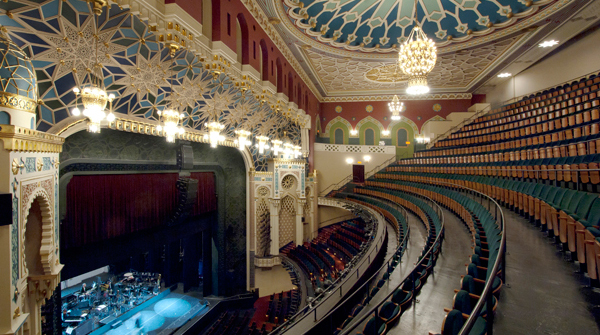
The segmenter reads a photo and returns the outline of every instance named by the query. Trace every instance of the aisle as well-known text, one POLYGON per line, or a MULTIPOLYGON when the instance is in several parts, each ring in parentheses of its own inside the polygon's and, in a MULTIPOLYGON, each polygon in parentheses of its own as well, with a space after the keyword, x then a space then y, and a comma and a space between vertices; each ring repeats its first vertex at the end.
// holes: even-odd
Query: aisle
POLYGON ((555 246, 536 228, 523 218, 503 207, 507 228, 507 266, 506 279, 511 288, 504 287, 501 292, 499 304, 494 324, 495 334, 600 334, 599 328, 594 316, 598 319, 599 309, 595 309, 590 305, 600 303, 598 293, 594 293, 591 289, 582 287, 581 275, 574 273, 578 266, 574 263, 563 261, 562 254, 557 252, 555 246))
MULTIPOLYGON (((465 274, 465 263, 472 252, 468 231, 465 225, 453 214, 447 210, 443 210, 445 225, 445 239, 442 245, 442 250, 439 256, 433 272, 417 296, 419 302, 403 313, 397 326, 393 327, 388 333, 392 335, 405 334, 426 335, 429 331, 440 332, 442 323, 445 315, 444 308, 451 308, 455 289, 459 288, 460 276, 465 274)), ((417 258, 407 258, 407 263, 402 265, 414 267, 417 258)), ((419 237, 413 234, 415 225, 411 225, 411 232, 410 241, 419 237)), ((423 232, 422 242, 426 233, 421 223, 420 225, 423 232)), ((422 247, 416 251, 420 254, 422 247)))

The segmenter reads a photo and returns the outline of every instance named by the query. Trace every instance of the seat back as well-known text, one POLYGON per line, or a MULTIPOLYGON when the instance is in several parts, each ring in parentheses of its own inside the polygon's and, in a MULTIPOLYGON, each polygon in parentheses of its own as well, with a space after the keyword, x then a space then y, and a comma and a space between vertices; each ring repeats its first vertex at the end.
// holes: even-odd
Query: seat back
POLYGON ((454 299, 453 308, 458 310, 466 314, 471 314, 472 311, 471 300, 468 292, 464 290, 461 290, 455 294, 454 299))
POLYGON ((442 335, 454 335, 459 334, 461 329, 464 324, 464 320, 461 312, 453 308, 446 316, 443 323, 442 328, 442 335))

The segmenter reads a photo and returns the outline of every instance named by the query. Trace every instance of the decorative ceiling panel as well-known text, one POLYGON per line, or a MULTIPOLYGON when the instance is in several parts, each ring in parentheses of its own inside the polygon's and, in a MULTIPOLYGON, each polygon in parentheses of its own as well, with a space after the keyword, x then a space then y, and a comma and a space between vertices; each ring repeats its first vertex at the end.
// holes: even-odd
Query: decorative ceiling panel
POLYGON ((326 45, 342 49, 369 52, 386 53, 395 49, 406 40, 414 25, 415 17, 418 17, 419 24, 430 38, 440 47, 456 41, 463 42, 477 36, 489 34, 496 30, 511 26, 523 19, 530 18, 559 0, 485 0, 349 0, 283 0, 286 15, 297 28, 296 33, 303 34, 326 45), (415 14, 415 3, 417 10, 415 14))
MULTIPOLYGON (((374 94, 383 90, 401 89, 406 87, 406 78, 401 75, 394 76, 397 67, 389 62, 371 61, 333 56, 311 48, 304 51, 311 66, 319 78, 320 83, 329 95, 342 94, 352 92, 363 95, 374 94), (394 77, 401 82, 394 82, 394 77)), ((466 88, 474 79, 483 74, 490 64, 500 58, 520 37, 512 37, 486 45, 457 52, 444 54, 439 56, 435 67, 428 77, 429 85, 434 89, 454 89, 461 90, 466 88)))
MULTIPOLYGON (((253 133, 273 137, 285 130, 296 146, 300 143, 300 126, 270 109, 267 104, 261 105, 250 91, 243 92, 236 88, 230 77, 224 73, 216 76, 204 69, 204 64, 198 56, 187 50, 177 52, 173 61, 164 45, 158 42, 146 23, 128 10, 113 4, 98 17, 98 59, 103 66, 104 84, 109 92, 117 96, 114 102, 115 112, 153 121, 157 120, 157 111, 164 109, 172 101, 185 116, 182 124, 189 129, 204 130, 204 123, 216 115, 225 127, 225 134, 234 138, 234 129, 241 127, 252 129, 253 133)), ((0 2, 0 24, 5 26, 11 38, 32 60, 38 80, 39 97, 43 102, 37 109, 37 130, 47 131, 60 122, 71 117, 71 111, 76 103, 76 97, 71 88, 90 82, 90 70, 95 61, 96 41, 89 2, 77 0, 54 0, 42 1, 12 0, 8 2, 0 2)), ((260 161, 265 160, 255 155, 255 164, 260 172, 260 161)))

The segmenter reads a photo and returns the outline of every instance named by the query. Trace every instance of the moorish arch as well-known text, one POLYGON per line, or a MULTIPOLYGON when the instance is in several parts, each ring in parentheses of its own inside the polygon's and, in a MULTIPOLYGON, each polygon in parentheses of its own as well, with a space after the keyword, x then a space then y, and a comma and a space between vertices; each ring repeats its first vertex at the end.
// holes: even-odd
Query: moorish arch
POLYGON ((24 197, 22 213, 23 222, 21 239, 23 268, 24 276, 37 275, 51 275, 53 271, 58 255, 55 256, 55 251, 57 247, 55 244, 54 213, 53 214, 54 200, 43 187, 39 187, 33 191, 29 197, 24 197), (39 227, 32 227, 29 218, 35 220, 35 215, 32 216, 32 208, 34 212, 39 209, 39 222, 35 221, 35 225, 39 224, 40 237, 40 241, 32 241, 27 239, 26 236, 30 236, 26 230, 32 228, 36 229, 39 227), (39 253, 39 260, 42 267, 42 273, 29 273, 29 268, 26 259, 33 256, 35 253, 39 253), (30 250, 33 247, 38 250, 30 250))
POLYGON ((388 126, 388 130, 392 130, 394 127, 395 126, 400 123, 406 123, 412 128, 415 135, 420 133, 419 130, 418 126, 411 120, 409 118, 403 117, 402 116, 401 120, 395 120, 391 122, 388 126))
POLYGON ((375 124, 379 129, 379 133, 381 134, 385 129, 381 122, 371 116, 368 116, 364 118, 357 123, 356 128, 358 130, 360 130, 362 126, 370 122, 371 123, 375 124))
POLYGON ((337 116, 330 121, 328 123, 323 134, 329 135, 332 128, 336 123, 341 123, 345 126, 346 126, 348 131, 352 129, 353 129, 351 124, 345 119, 339 116, 337 116))

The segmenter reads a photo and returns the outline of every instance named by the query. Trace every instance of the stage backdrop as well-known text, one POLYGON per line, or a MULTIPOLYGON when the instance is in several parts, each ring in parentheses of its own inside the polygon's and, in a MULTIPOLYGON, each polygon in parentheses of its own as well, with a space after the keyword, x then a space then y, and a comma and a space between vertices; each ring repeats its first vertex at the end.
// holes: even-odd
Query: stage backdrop
MULTIPOLYGON (((163 225, 170 219, 178 205, 179 195, 176 185, 179 175, 175 173, 149 173, 143 174, 75 175, 67 185, 67 209, 62 231, 62 239, 66 248, 76 247, 163 225)), ((197 200, 192 211, 192 215, 198 215, 215 210, 216 206, 215 175, 211 172, 193 172, 191 178, 199 180, 197 200)))

